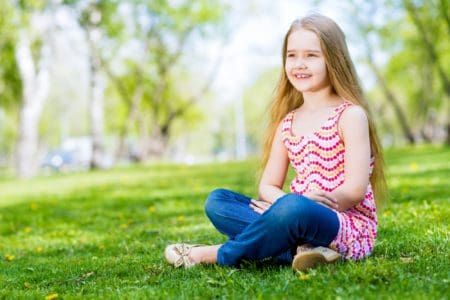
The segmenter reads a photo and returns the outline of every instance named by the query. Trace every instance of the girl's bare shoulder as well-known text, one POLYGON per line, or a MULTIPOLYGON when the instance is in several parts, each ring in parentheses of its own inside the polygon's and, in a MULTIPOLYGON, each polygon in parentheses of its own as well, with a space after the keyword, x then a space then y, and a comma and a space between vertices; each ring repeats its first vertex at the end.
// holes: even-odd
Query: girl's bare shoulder
POLYGON ((367 124, 368 120, 367 115, 363 107, 359 106, 361 105, 351 105, 345 109, 342 113, 340 120, 340 123, 347 123, 354 126, 356 125, 360 125, 367 124))

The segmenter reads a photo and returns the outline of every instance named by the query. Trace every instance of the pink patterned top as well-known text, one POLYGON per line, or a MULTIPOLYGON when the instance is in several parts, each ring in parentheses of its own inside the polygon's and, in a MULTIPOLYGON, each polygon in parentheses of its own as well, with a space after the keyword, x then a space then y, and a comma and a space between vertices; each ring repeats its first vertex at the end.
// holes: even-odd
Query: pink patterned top
MULTIPOLYGON (((295 111, 291 111, 283 120, 282 127, 282 140, 287 149, 290 162, 297 175, 290 184, 290 189, 292 193, 302 194, 308 191, 315 190, 332 191, 344 183, 345 174, 344 169, 344 160, 345 148, 338 132, 338 121, 343 111, 353 104, 346 100, 334 110, 334 112, 320 129, 312 134, 303 136, 295 136, 292 131, 292 123, 295 111)), ((342 254, 347 259, 359 260, 371 254, 377 234, 377 214, 371 185, 369 182, 364 199, 353 207, 343 212, 336 211, 340 222, 340 228, 338 234, 329 246, 342 254)), ((370 166, 370 174, 372 173, 374 160, 372 156, 370 166)))

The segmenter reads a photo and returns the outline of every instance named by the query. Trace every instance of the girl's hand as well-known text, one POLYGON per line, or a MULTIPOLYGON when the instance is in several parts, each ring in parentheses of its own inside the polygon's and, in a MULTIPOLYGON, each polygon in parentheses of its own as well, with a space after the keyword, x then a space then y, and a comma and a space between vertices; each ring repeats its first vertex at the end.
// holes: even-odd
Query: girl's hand
POLYGON ((263 214, 271 205, 271 203, 265 201, 252 199, 249 205, 253 210, 260 214, 263 214))
POLYGON ((318 190, 313 190, 315 191, 309 191, 303 194, 306 197, 320 204, 335 210, 339 209, 338 208, 338 204, 336 200, 330 195, 330 193, 318 190))

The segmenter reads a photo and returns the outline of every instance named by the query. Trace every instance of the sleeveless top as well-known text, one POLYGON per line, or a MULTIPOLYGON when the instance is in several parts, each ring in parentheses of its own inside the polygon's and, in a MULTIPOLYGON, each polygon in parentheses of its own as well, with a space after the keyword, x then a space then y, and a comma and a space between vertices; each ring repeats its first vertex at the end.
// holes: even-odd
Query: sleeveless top
MULTIPOLYGON (((301 194, 314 190, 320 190, 331 192, 344 183, 345 174, 344 169, 345 148, 338 132, 338 120, 345 109, 353 104, 349 101, 345 101, 334 109, 333 113, 321 127, 318 131, 308 135, 300 136, 295 136, 292 131, 292 126, 295 110, 288 113, 282 122, 282 140, 287 150, 290 163, 297 175, 290 184, 291 193, 301 194)), ((337 235, 329 247, 340 253, 344 258, 356 260, 366 257, 372 252, 377 233, 377 217, 372 186, 369 182, 364 198, 356 205, 343 212, 335 211, 339 219, 340 227, 337 235)), ((371 175, 375 159, 371 157, 369 169, 371 175)))

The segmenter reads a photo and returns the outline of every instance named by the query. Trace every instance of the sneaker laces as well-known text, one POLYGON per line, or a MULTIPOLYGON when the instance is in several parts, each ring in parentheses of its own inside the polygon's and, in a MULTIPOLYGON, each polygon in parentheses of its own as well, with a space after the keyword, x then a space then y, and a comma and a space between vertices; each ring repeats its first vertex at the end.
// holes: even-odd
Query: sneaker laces
POLYGON ((190 252, 192 248, 192 246, 184 244, 179 244, 181 245, 175 245, 174 250, 179 257, 178 258, 175 262, 174 265, 175 267, 186 266, 184 267, 189 267, 195 264, 189 257, 190 252))

